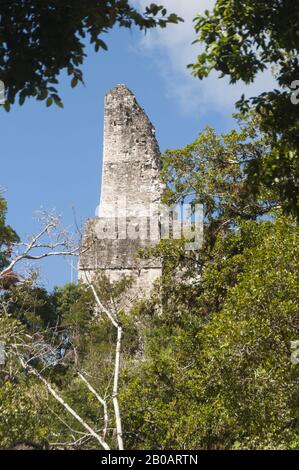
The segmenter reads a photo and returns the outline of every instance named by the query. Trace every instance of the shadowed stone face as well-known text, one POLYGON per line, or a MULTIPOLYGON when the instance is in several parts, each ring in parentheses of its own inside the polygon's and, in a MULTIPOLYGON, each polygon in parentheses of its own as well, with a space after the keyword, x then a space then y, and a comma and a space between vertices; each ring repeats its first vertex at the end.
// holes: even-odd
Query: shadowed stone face
POLYGON ((138 298, 148 294, 152 287, 153 282, 161 275, 161 263, 157 260, 139 260, 137 254, 138 249, 147 247, 158 241, 159 233, 153 233, 150 227, 158 227, 159 208, 163 187, 160 175, 160 153, 153 126, 144 111, 138 104, 132 92, 124 85, 118 85, 105 96, 104 129, 104 146, 102 179, 100 203, 98 217, 87 222, 83 241, 83 248, 79 262, 79 280, 87 281, 96 271, 100 271, 114 281, 120 278, 124 274, 133 276, 135 280, 132 289, 138 298))

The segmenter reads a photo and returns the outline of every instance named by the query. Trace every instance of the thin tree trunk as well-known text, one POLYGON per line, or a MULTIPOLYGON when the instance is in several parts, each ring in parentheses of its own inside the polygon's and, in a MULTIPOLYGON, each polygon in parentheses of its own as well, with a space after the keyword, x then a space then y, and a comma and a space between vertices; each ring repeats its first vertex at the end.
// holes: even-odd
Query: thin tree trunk
POLYGON ((110 448, 106 442, 82 419, 60 396, 52 387, 49 383, 36 369, 31 366, 27 364, 21 359, 20 360, 21 364, 25 369, 29 369, 29 371, 41 380, 52 395, 79 423, 96 439, 105 450, 110 450, 110 448))
POLYGON ((119 381, 120 361, 121 344, 122 334, 122 330, 121 326, 117 326, 117 341, 116 346, 115 363, 114 374, 113 397, 113 402, 115 414, 116 425, 117 435, 117 439, 119 450, 123 450, 124 448, 122 434, 122 428, 121 419, 118 400, 118 385, 119 381))
POLYGON ((94 295, 96 301, 98 305, 101 309, 108 317, 114 326, 117 330, 117 337, 115 359, 114 373, 113 398, 113 402, 114 410, 116 425, 117 438, 118 446, 119 450, 124 450, 124 446, 122 434, 122 427, 121 418, 118 399, 118 388, 120 368, 121 338, 122 340, 122 328, 121 326, 108 309, 104 306, 100 300, 92 283, 88 284, 94 295))
POLYGON ((106 402, 96 391, 82 374, 78 371, 77 373, 80 378, 86 385, 90 391, 94 394, 98 401, 102 404, 104 412, 104 422, 103 435, 103 439, 105 439, 108 427, 108 415, 107 404, 106 402))

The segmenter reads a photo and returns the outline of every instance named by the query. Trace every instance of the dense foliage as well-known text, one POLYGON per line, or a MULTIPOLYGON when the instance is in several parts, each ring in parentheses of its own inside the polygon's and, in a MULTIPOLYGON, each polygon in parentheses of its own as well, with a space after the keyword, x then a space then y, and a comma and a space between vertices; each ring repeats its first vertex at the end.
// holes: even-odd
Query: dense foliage
POLYGON ((6 212, 7 207, 6 202, 0 194, 0 271, 7 266, 10 253, 10 247, 11 243, 18 241, 18 237, 12 228, 6 224, 5 220, 6 212))
MULTIPOLYGON (((229 235, 217 241, 213 254, 213 258, 207 265, 202 278, 203 290, 199 286, 195 297, 193 288, 185 285, 185 297, 193 296, 193 302, 197 304, 197 314, 174 304, 161 315, 154 305, 146 313, 147 323, 145 347, 145 360, 133 369, 129 364, 124 374, 123 407, 125 418, 125 428, 133 431, 128 444, 134 448, 165 449, 169 448, 206 449, 286 449, 299 448, 298 407, 298 366, 291 364, 291 342, 298 337, 298 233, 293 223, 289 220, 280 217, 274 222, 247 222, 241 225, 237 233, 229 235)), ((139 315, 144 315, 142 308, 139 315)))
POLYGON ((277 89, 266 90, 260 95, 247 100, 243 96, 237 106, 246 111, 251 106, 259 112, 263 131, 266 132, 271 142, 271 149, 266 158, 256 154, 255 164, 251 166, 249 173, 249 181, 257 191, 264 186, 275 190, 279 193, 284 209, 298 216, 299 172, 299 150, 298 129, 299 109, 298 100, 291 100, 292 93, 298 93, 299 61, 298 63, 299 41, 298 31, 299 23, 298 3, 291 0, 275 0, 268 2, 261 0, 217 0, 213 10, 195 18, 196 31, 198 35, 197 41, 205 47, 191 67, 194 75, 202 79, 214 71, 219 72, 220 77, 227 76, 232 84, 240 80, 247 84, 253 82, 260 72, 271 69, 277 82, 277 89))
MULTIPOLYGON (((257 195, 248 192, 246 169, 258 151, 264 155, 270 150, 267 138, 258 131, 255 116, 241 123, 241 128, 219 136, 208 127, 193 143, 182 149, 167 151, 163 157, 163 176, 167 185, 164 201, 172 204, 185 198, 204 205, 204 244, 198 252, 185 251, 184 240, 164 240, 150 252, 141 252, 140 256, 162 256, 164 264, 162 279, 155 286, 151 298, 135 305, 129 313, 121 310, 121 295, 132 282, 128 278, 114 285, 101 276, 95 282, 97 293, 106 308, 116 308, 124 334, 121 360, 120 401, 125 447, 132 449, 299 449, 298 394, 298 365, 291 361, 291 342, 299 339, 298 295, 299 279, 299 235, 296 220, 283 214, 277 202, 277 193, 265 188, 257 195)), ((17 342, 25 348, 32 336, 44 346, 52 345, 45 358, 33 359, 33 364, 82 418, 96 429, 103 428, 103 409, 78 376, 78 370, 83 371, 90 383, 107 401, 110 419, 107 440, 112 449, 116 447, 111 392, 107 391, 112 378, 116 332, 105 316, 95 314, 97 310, 91 290, 82 285, 67 285, 48 293, 34 284, 21 283, 0 294, 0 340, 5 342, 7 351, 17 342)), ((37 378, 22 368, 14 354, 8 354, 5 366, 0 366, 0 447, 8 447, 17 441, 25 439, 55 448, 95 448, 99 444, 90 436, 82 434, 82 427, 47 391, 37 378)))
MULTIPOLYGON (((299 449, 299 359, 298 349, 293 358, 294 344, 299 344, 299 270, 298 189, 299 171, 298 108, 290 96, 294 81, 298 80, 299 16, 292 0, 217 0, 213 10, 195 18, 198 41, 206 47, 191 67, 195 76, 203 78, 215 71, 235 82, 253 83, 258 73, 272 67, 279 87, 247 100, 243 96, 238 103, 241 112, 236 130, 218 136, 212 128, 206 128, 194 142, 184 148, 164 152, 162 174, 166 187, 164 202, 169 205, 183 203, 202 204, 204 209, 204 239, 201 249, 185 251, 185 240, 163 240, 153 249, 140 252, 141 257, 157 256, 163 259, 163 277, 156 283, 150 298, 136 304, 127 313, 121 308, 123 295, 132 282, 129 277, 114 283, 99 275, 93 282, 96 296, 90 286, 69 284, 48 293, 35 277, 25 279, 12 272, 1 275, 11 259, 12 245, 19 241, 17 234, 6 223, 6 202, 0 195, 0 348, 5 347, 5 363, 0 365, 0 448, 9 448, 19 441, 28 441, 53 449, 89 449, 99 447, 99 443, 64 406, 63 401, 98 433, 103 433, 110 448, 117 448, 116 423, 112 389, 117 331, 104 311, 112 311, 123 331, 119 394, 125 449, 299 449), (92 391, 92 387, 106 401, 109 424, 105 420, 102 403, 92 391)), ((181 21, 175 14, 168 14, 163 6, 150 3, 143 15, 126 0, 108 1, 89 0, 71 1, 14 0, 0 4, 0 77, 5 83, 7 92, 6 111, 18 96, 20 105, 30 96, 63 106, 56 87, 60 72, 66 70, 73 86, 83 80, 81 68, 85 55, 86 37, 98 50, 107 48, 102 36, 115 26, 129 28, 135 25, 143 30, 181 21)))
POLYGON ((84 82, 81 67, 85 58, 86 37, 94 45, 96 52, 100 49, 107 50, 107 46, 103 39, 104 34, 117 25, 126 28, 130 28, 135 25, 142 30, 158 27, 164 27, 169 23, 177 23, 180 19, 174 14, 167 14, 165 7, 151 3, 142 14, 135 8, 131 6, 129 0, 52 0, 48 1, 40 0, 12 0, 0 3, 0 79, 4 82, 7 93, 7 100, 4 106, 7 112, 18 94, 20 104, 24 103, 25 99, 32 96, 39 100, 46 100, 47 107, 53 103, 62 107, 62 102, 58 94, 57 87, 59 74, 64 70, 69 74, 72 88, 79 82, 84 82))

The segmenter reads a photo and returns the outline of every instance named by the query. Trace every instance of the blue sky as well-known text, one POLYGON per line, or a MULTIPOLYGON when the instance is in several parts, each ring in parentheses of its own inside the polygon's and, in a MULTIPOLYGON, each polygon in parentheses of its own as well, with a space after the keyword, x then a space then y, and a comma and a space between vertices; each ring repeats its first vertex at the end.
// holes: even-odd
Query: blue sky
MULTIPOLYGON (((198 46, 191 46, 194 35, 191 21, 196 12, 212 5, 213 0, 167 0, 163 2, 170 10, 180 13, 187 21, 182 25, 170 27, 166 30, 152 32, 146 35, 137 31, 115 30, 104 37, 110 51, 97 53, 88 45, 87 52, 88 56, 83 67, 85 85, 71 89, 68 76, 62 74, 59 86, 59 91, 64 103, 64 109, 54 107, 46 108, 44 102, 29 100, 21 107, 17 105, 7 114, 0 106, 1 164, 0 187, 5 189, 4 195, 8 202, 8 221, 23 239, 36 232, 35 212, 41 208, 54 209, 62 216, 64 226, 73 229, 75 211, 78 222, 83 224, 86 218, 93 217, 99 201, 101 169, 103 122, 103 99, 107 91, 118 83, 124 83, 133 91, 155 126, 161 150, 180 147, 192 142, 205 125, 211 125, 219 131, 227 131, 233 124, 231 117, 236 99, 246 90, 249 97, 262 89, 271 81, 269 77, 261 76, 254 87, 248 90, 241 84, 233 87, 213 76, 203 82, 191 77, 185 66, 196 56, 198 46)), ((53 259, 44 261, 39 265, 43 285, 48 289, 70 281, 70 269, 69 261, 53 259)), ((136 5, 143 6, 149 2, 145 0, 132 0, 136 5)))

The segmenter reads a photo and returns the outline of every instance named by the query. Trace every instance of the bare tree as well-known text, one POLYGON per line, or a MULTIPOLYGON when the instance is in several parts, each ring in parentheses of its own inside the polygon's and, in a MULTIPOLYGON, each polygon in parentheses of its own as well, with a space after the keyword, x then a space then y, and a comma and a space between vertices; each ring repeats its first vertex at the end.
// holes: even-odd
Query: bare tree
POLYGON ((117 336, 115 352, 114 374, 113 387, 113 396, 112 394, 113 402, 117 434, 117 439, 119 451, 124 449, 122 431, 122 427, 121 418, 118 399, 118 389, 120 369, 120 364, 121 344, 122 336, 123 332, 121 324, 117 320, 117 319, 103 304, 100 299, 92 282, 88 284, 92 291, 98 307, 99 307, 100 311, 103 311, 109 319, 117 331, 117 336))
MULTIPOLYGON (((80 437, 74 437, 73 443, 63 443, 64 446, 75 446, 92 438, 96 439, 103 449, 108 450, 110 449, 106 439, 109 425, 108 406, 107 402, 90 383, 83 370, 76 370, 77 377, 97 399, 103 410, 103 427, 97 430, 85 421, 70 405, 50 382, 43 376, 43 371, 58 364, 64 358, 59 358, 58 352, 61 344, 49 341, 49 335, 50 329, 46 329, 43 335, 26 335, 26 339, 21 335, 15 335, 11 343, 10 348, 23 370, 39 379, 45 386, 52 396, 64 409, 68 413, 80 423, 86 432, 80 432, 80 437), (39 361, 44 367, 37 369, 34 365, 35 361, 39 361), (54 357, 51 362, 48 357, 54 357)), ((27 283, 29 288, 32 284, 32 280, 25 276, 22 280, 14 271, 15 267, 22 262, 27 261, 31 262, 55 256, 78 256, 80 251, 80 244, 66 231, 62 229, 60 219, 57 215, 43 212, 38 219, 42 225, 40 230, 26 242, 16 243, 10 247, 11 260, 8 266, 0 272, 0 288, 1 281, 6 280, 14 274, 14 278, 23 283, 27 283)), ((118 450, 124 450, 121 416, 118 397, 121 353, 121 345, 123 330, 119 320, 115 302, 111 302, 111 308, 106 307, 101 300, 94 284, 90 279, 86 278, 86 287, 92 291, 96 306, 93 313, 96 317, 104 313, 117 332, 113 373, 113 386, 111 394, 113 403, 117 442, 118 450)), ((2 299, 1 311, 6 315, 9 309, 8 301, 2 299)), ((57 338, 54 328, 52 337, 57 338)), ((84 246, 84 250, 90 248, 84 246)))
POLYGON ((78 256, 80 249, 80 242, 74 238, 75 237, 62 227, 61 223, 61 219, 57 214, 44 211, 39 213, 38 217, 38 221, 41 225, 41 229, 33 236, 29 240, 25 242, 14 243, 9 246, 9 252, 11 259, 10 263, 0 272, 0 281, 12 273, 17 264, 23 261, 37 261, 46 258, 56 256, 78 256))
POLYGON ((23 368, 41 380, 44 384, 53 397, 63 406, 65 410, 73 416, 88 432, 92 436, 96 439, 105 450, 109 450, 110 448, 108 445, 97 432, 95 432, 93 428, 91 428, 88 424, 61 396, 43 376, 38 372, 36 368, 32 367, 28 362, 25 362, 23 358, 19 355, 20 362, 23 368))

